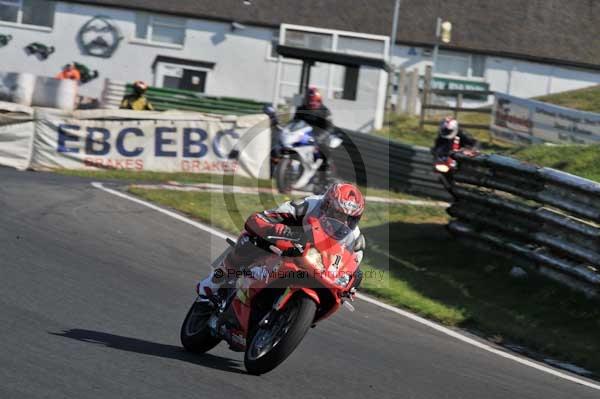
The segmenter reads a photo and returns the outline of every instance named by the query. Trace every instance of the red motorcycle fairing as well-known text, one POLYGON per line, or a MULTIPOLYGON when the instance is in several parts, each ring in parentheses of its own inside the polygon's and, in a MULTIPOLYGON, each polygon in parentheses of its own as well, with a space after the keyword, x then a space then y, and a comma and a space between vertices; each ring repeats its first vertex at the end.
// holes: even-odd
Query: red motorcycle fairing
MULTIPOLYGON (((315 322, 325 319, 338 310, 342 303, 344 293, 348 292, 356 278, 355 273, 359 267, 350 243, 339 240, 332 236, 320 218, 310 217, 306 222, 311 226, 312 238, 305 247, 302 256, 294 257, 281 257, 274 254, 263 257, 257 264, 250 266, 250 270, 238 279, 236 283, 236 295, 231 305, 241 330, 246 338, 252 326, 249 324, 252 319, 253 303, 267 289, 278 289, 285 287, 284 291, 274 299, 272 308, 276 310, 282 310, 294 295, 305 295, 312 299, 318 306, 315 322), (303 276, 292 280, 290 276, 303 276)), ((347 241, 352 238, 343 237, 347 241)))

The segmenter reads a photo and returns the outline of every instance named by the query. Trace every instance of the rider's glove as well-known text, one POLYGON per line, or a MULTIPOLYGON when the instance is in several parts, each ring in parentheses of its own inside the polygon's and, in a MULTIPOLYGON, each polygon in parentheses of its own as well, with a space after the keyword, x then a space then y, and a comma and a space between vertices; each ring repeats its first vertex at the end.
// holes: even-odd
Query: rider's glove
POLYGON ((290 227, 286 225, 280 223, 273 226, 273 235, 275 235, 281 237, 291 238, 293 237, 293 233, 290 227))

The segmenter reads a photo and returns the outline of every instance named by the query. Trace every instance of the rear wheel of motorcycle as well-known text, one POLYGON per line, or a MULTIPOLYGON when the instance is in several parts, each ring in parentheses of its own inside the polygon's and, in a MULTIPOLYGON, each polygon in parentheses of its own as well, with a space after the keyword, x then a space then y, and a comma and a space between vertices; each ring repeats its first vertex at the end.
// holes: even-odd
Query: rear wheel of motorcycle
POLYGON ((295 182, 299 179, 302 174, 302 162, 295 157, 285 157, 279 161, 279 162, 276 166, 274 175, 276 180, 277 187, 279 192, 285 194, 290 193, 295 182), (294 165, 299 165, 300 170, 301 171, 297 172, 293 170, 294 165))
POLYGON ((282 310, 277 312, 266 328, 258 327, 251 336, 244 360, 246 370, 251 374, 258 375, 271 371, 281 363, 292 353, 302 340, 313 322, 317 308, 315 302, 306 296, 296 296, 282 310))
POLYGON ((222 339, 214 337, 211 333, 208 322, 214 311, 212 305, 206 302, 195 302, 191 307, 182 325, 180 334, 181 342, 186 350, 197 353, 204 353, 215 347, 222 339))

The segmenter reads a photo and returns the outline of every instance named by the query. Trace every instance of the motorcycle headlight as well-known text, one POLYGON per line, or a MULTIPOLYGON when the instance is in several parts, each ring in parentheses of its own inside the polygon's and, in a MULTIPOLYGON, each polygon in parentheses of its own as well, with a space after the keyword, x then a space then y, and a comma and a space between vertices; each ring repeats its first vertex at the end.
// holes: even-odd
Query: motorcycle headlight
POLYGON ((441 173, 448 173, 450 170, 449 166, 445 164, 436 164, 435 167, 436 170, 441 173))
POLYGON ((345 287, 349 284, 351 277, 350 279, 350 275, 346 274, 343 274, 345 275, 339 277, 335 280, 335 284, 341 286, 341 287, 345 287))
POLYGON ((324 266, 322 256, 318 250, 314 248, 310 248, 307 253, 306 255, 306 259, 314 266, 320 271, 324 271, 324 266))

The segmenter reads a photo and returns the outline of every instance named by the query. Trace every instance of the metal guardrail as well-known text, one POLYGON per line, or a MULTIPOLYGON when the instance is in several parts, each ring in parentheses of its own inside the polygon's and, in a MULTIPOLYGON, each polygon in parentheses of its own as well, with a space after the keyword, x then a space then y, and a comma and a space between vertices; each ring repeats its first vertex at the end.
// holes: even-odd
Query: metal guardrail
POLYGON ((572 287, 596 296, 600 293, 600 184, 553 169, 536 167, 507 157, 492 155, 470 157, 460 154, 454 154, 460 166, 454 177, 451 190, 455 200, 447 212, 454 218, 449 225, 450 231, 474 244, 520 260, 519 265, 527 266, 572 287))
POLYGON ((350 180, 354 180, 370 187, 388 189, 396 191, 425 196, 441 200, 448 200, 452 198, 440 182, 438 175, 433 170, 433 158, 428 148, 408 145, 391 141, 374 135, 349 131, 341 131, 344 141, 343 147, 333 152, 332 156, 340 177, 350 180))

